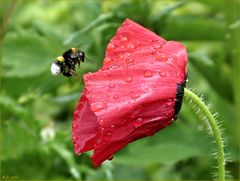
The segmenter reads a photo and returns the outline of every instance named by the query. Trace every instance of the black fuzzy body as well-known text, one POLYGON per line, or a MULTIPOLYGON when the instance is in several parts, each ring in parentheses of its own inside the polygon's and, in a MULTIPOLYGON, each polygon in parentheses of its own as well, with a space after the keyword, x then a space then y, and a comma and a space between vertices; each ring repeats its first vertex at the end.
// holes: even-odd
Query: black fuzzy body
POLYGON ((61 55, 64 57, 65 61, 63 62, 59 62, 56 64, 60 65, 61 71, 64 76, 71 77, 76 70, 76 66, 79 66, 81 62, 84 62, 85 56, 84 52, 78 49, 77 50, 76 52, 73 52, 72 49, 70 49, 66 51, 61 55))
POLYGON ((174 111, 175 115, 177 115, 181 108, 184 94, 184 89, 186 85, 186 80, 187 76, 186 75, 185 81, 181 83, 177 83, 176 90, 177 88, 177 91, 175 99, 174 111))

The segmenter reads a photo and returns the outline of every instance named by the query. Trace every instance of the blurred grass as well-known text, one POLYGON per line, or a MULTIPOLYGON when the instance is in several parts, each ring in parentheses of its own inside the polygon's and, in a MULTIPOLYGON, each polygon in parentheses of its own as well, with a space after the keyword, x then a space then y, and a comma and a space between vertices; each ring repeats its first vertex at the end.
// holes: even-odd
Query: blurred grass
POLYGON ((194 179, 209 180, 214 170, 211 166, 216 163, 211 154, 213 145, 209 143, 213 141, 204 131, 206 126, 200 121, 200 116, 193 113, 190 106, 184 105, 179 115, 179 119, 171 126, 163 130, 154 136, 132 143, 118 153, 111 162, 107 162, 98 170, 93 169, 90 163, 88 153, 78 157, 74 155, 71 142, 71 120, 74 108, 79 98, 83 86, 81 82, 63 77, 52 77, 49 70, 52 61, 62 52, 66 49, 81 43, 81 47, 93 62, 88 61, 81 65, 80 74, 96 70, 101 66, 106 46, 118 27, 127 17, 147 27, 166 39, 181 41, 187 47, 189 54, 189 81, 187 86, 204 95, 205 100, 213 105, 212 110, 220 113, 219 121, 223 121, 226 136, 229 140, 226 149, 231 161, 228 161, 226 166, 230 173, 228 178, 239 180, 239 162, 240 88, 239 79, 240 75, 239 44, 240 21, 239 1, 169 1, 141 0, 69 1, 12 1, 2 0, 0 5, 1 19, 1 91, 0 95, 1 115, 1 179, 15 177, 22 179, 66 179, 99 180, 111 179, 110 172, 113 179, 144 180, 171 180, 194 179))

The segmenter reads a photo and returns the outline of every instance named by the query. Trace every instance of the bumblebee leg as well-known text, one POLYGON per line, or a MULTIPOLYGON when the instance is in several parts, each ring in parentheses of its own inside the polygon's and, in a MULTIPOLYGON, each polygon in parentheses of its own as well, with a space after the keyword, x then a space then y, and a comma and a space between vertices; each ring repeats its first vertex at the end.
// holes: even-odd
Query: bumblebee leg
POLYGON ((80 66, 80 62, 79 62, 76 64, 77 68, 81 67, 80 66))
POLYGON ((83 81, 82 76, 81 76, 73 70, 70 71, 70 72, 72 76, 81 81, 82 83, 83 81))

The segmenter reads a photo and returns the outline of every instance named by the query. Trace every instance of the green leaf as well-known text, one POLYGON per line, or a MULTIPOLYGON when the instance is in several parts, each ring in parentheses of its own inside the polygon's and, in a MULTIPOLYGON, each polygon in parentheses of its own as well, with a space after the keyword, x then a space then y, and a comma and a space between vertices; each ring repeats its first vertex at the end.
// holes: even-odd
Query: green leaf
POLYGON ((115 16, 118 21, 122 22, 127 18, 129 18, 143 25, 148 26, 149 24, 149 18, 151 10, 151 4, 155 4, 149 1, 129 0, 131 1, 120 1, 120 3, 115 6, 112 11, 113 11, 115 16))
POLYGON ((225 97, 228 101, 232 102, 233 101, 232 88, 231 83, 232 85, 230 72, 226 70, 226 65, 224 66, 217 66, 214 62, 208 55, 200 53, 191 53, 193 54, 189 54, 189 60, 200 73, 206 78, 209 83, 221 96, 225 97), (216 76, 218 77, 218 81, 216 81, 216 76), (226 87, 226 89, 222 89, 222 87, 226 87))
POLYGON ((192 147, 194 146, 179 143, 175 143, 171 142, 173 143, 161 143, 157 146, 153 146, 146 148, 142 148, 139 150, 135 150, 134 152, 122 157, 119 156, 116 160, 117 163, 125 163, 137 165, 141 165, 143 162, 145 166, 151 164, 173 164, 179 161, 189 158, 202 155, 203 153, 196 147, 192 147))
POLYGON ((1 160, 14 159, 18 159, 23 156, 26 152, 32 152, 39 146, 39 126, 36 120, 32 119, 29 117, 24 118, 20 119, 14 119, 12 115, 8 120, 4 120, 4 124, 2 124, 1 135, 1 160))
MULTIPOLYGON (((165 7, 157 13, 153 15, 152 15, 151 19, 153 27, 155 27, 152 29, 157 30, 158 33, 160 33, 162 29, 162 27, 164 27, 167 21, 168 15, 169 17, 171 13, 175 10, 185 5, 186 3, 186 1, 181 1, 177 2, 177 3, 166 6, 164 6, 164 4, 161 5, 165 7)), ((158 2, 163 3, 165 2, 161 2, 160 1, 158 2)))
POLYGON ((28 110, 21 106, 17 104, 17 102, 10 97, 5 94, 2 94, 1 92, 0 97, 0 104, 3 109, 4 107, 4 110, 9 112, 9 113, 17 116, 20 117, 24 118, 25 117, 28 115, 28 110))
POLYGON ((28 33, 20 34, 14 33, 10 33, 6 35, 3 41, 3 58, 2 56, 3 62, 3 68, 4 66, 3 73, 4 77, 22 77, 35 76, 40 74, 49 69, 52 62, 56 55, 55 54, 54 47, 51 46, 46 39, 42 38, 35 34, 28 33))
POLYGON ((110 13, 107 14, 103 14, 99 16, 96 20, 92 21, 89 25, 84 28, 69 35, 64 41, 64 43, 65 45, 70 44, 78 44, 84 42, 85 42, 86 44, 87 40, 92 39, 85 35, 88 33, 93 29, 99 26, 100 25, 105 23, 108 19, 112 18, 113 15, 110 13))
POLYGON ((193 16, 188 15, 186 16, 182 15, 182 16, 178 15, 177 16, 173 16, 169 17, 165 27, 161 27, 164 29, 162 30, 160 29, 156 32, 160 33, 163 32, 161 35, 165 38, 169 40, 200 40, 198 39, 205 40, 224 40, 224 36, 226 32, 226 23, 223 21, 211 19, 201 18, 193 16))
POLYGON ((65 145, 55 143, 51 145, 51 148, 65 160, 69 167, 69 170, 73 177, 73 178, 78 179, 82 178, 81 177, 81 176, 77 168, 77 166, 75 162, 73 153, 64 146, 65 145))
POLYGON ((114 161, 114 162, 123 164, 127 164, 138 165, 143 167, 155 164, 174 164, 182 160, 185 160, 190 158, 197 157, 207 156, 210 150, 210 145, 206 144, 199 149, 199 145, 206 142, 206 138, 209 142, 209 138, 201 132, 197 131, 197 129, 189 129, 188 126, 190 125, 185 125, 181 123, 181 124, 172 125, 158 133, 152 137, 132 143, 128 147, 130 148, 125 152, 119 154, 114 161))

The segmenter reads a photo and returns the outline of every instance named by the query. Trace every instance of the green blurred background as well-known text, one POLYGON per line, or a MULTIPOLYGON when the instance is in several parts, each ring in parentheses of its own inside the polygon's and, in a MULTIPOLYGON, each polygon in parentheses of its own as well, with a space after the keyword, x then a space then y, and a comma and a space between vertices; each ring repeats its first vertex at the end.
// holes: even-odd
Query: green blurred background
POLYGON ((211 111, 219 113, 218 120, 222 122, 225 137, 228 141, 225 149, 228 159, 226 167, 229 172, 228 178, 239 180, 239 136, 240 104, 239 93, 240 89, 239 76, 239 34, 240 30, 239 7, 239 1, 171 1, 149 0, 131 0, 127 1, 107 0, 103 1, 91 0, 80 1, 28 0, 20 1, 2 0, 0 5, 1 19, 1 87, 0 99, 1 111, 1 179, 41 179, 70 180, 74 179, 91 180, 172 180, 193 179, 210 180, 216 171, 216 161, 213 156, 215 145, 213 138, 207 134, 207 125, 202 121, 203 115, 194 113, 191 105, 184 104, 176 122, 169 127, 150 137, 132 143, 115 155, 113 161, 107 161, 98 169, 93 169, 89 159, 90 152, 78 157, 74 155, 71 137, 71 121, 74 109, 79 99, 83 84, 75 79, 61 76, 53 77, 50 72, 50 68, 52 61, 65 50, 80 44, 82 48, 93 62, 88 61, 81 65, 80 74, 96 71, 102 64, 107 43, 114 35, 116 30, 127 17, 139 23, 155 32, 167 40, 176 40, 181 42, 187 47, 189 55, 188 74, 188 80, 187 87, 192 88, 204 98, 206 102, 212 105, 211 111))

